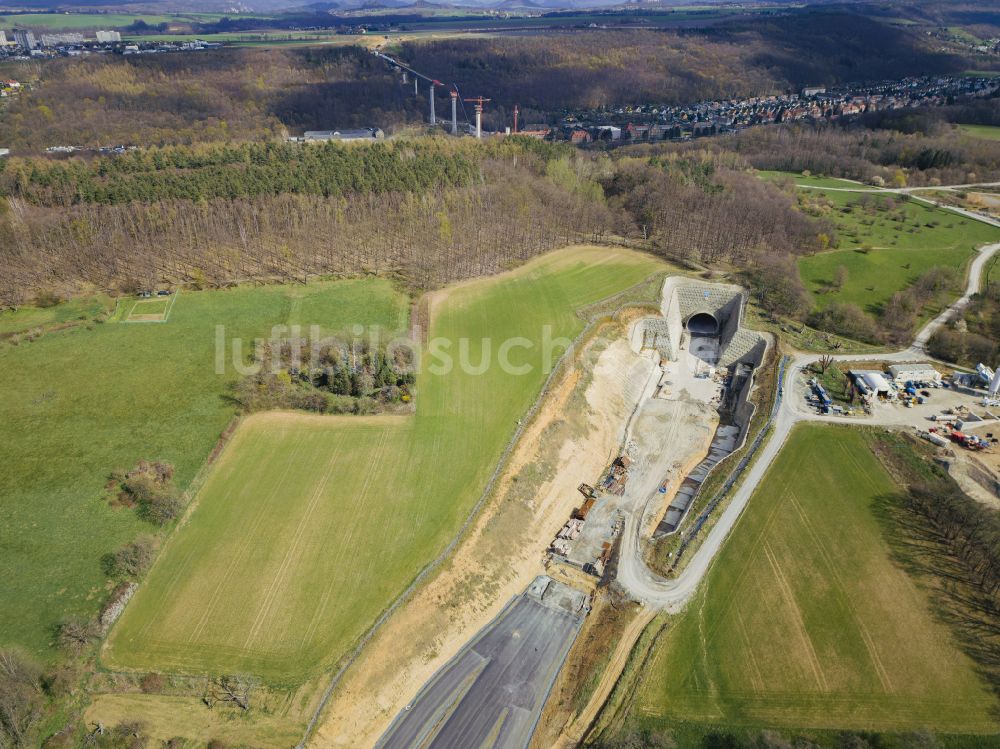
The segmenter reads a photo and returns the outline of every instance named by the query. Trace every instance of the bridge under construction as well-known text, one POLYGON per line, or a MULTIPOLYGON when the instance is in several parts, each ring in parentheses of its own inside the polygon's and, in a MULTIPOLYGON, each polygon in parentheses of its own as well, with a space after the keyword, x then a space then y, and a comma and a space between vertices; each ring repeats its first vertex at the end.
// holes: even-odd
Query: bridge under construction
MULTIPOLYGON (((429 107, 429 125, 438 126, 438 119, 436 113, 436 88, 448 88, 451 104, 450 131, 452 135, 459 135, 458 124, 458 107, 462 107, 463 121, 476 138, 482 138, 482 116, 485 104, 492 100, 481 95, 463 98, 456 83, 446 84, 430 76, 424 74, 377 49, 372 53, 388 64, 392 69, 400 72, 403 84, 408 84, 412 78, 414 89, 414 95, 420 97, 420 81, 425 82, 429 107), (473 103, 474 125, 470 122, 465 107, 465 102, 473 103)), ((517 132, 516 113, 513 132, 517 132)))

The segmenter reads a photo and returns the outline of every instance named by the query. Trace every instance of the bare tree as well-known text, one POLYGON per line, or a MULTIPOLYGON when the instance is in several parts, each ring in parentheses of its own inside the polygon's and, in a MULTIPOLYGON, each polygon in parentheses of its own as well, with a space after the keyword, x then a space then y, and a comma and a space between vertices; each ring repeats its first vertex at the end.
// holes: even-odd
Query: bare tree
POLYGON ((14 650, 1 650, 0 655, 0 749, 14 749, 28 745, 34 727, 42 715, 43 704, 40 686, 40 670, 24 656, 14 650))
POLYGON ((250 708, 253 695, 258 687, 258 683, 253 677, 244 674, 222 675, 211 679, 207 683, 202 700, 210 709, 219 702, 234 705, 247 712, 250 708))
POLYGON ((60 624, 57 631, 57 638, 59 645, 74 653, 79 653, 92 641, 98 636, 98 627, 94 622, 77 619, 71 619, 60 624))

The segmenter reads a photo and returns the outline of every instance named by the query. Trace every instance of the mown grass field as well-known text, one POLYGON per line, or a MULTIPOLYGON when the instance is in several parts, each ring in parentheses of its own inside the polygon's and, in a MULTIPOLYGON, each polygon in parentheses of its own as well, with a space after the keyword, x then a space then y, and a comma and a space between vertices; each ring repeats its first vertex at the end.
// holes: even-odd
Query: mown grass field
POLYGON ((156 320, 161 321, 165 319, 169 310, 173 298, 154 297, 149 299, 140 299, 127 302, 125 314, 122 319, 129 321, 156 320))
POLYGON ((960 129, 967 134, 979 138, 994 140, 1000 140, 1000 127, 996 126, 982 125, 959 125, 960 129))
POLYGON ((878 312, 893 294, 908 287, 924 272, 935 266, 946 266, 956 270, 959 280, 958 287, 963 285, 965 268, 977 247, 1000 240, 1000 230, 980 222, 912 200, 904 201, 893 195, 863 195, 833 191, 803 190, 813 210, 834 223, 839 241, 839 248, 800 258, 798 264, 803 281, 813 296, 815 306, 821 309, 833 301, 851 302, 870 312, 878 312), (839 266, 847 268, 848 280, 838 291, 830 288, 839 266), (886 200, 894 201, 889 208, 886 200))
POLYGON ((812 175, 806 176, 800 173, 774 170, 758 170, 757 174, 763 179, 773 181, 786 178, 794 181, 796 185, 817 188, 843 188, 855 190, 877 190, 878 188, 854 181, 838 178, 812 175))
MULTIPOLYGON (((112 508, 102 498, 109 471, 130 467, 142 458, 167 460, 176 466, 176 482, 182 489, 190 482, 235 413, 225 397, 236 373, 215 374, 215 325, 224 325, 229 338, 243 337, 247 355, 252 338, 268 336, 272 325, 312 321, 334 330, 357 323, 399 328, 406 319, 407 299, 382 280, 358 280, 289 287, 242 288, 225 291, 185 292, 178 298, 167 323, 150 325, 107 323, 49 331, 35 341, 0 345, 0 443, 4 444, 0 470, 0 614, 0 647, 16 643, 46 658, 55 625, 67 616, 93 616, 104 601, 109 583, 101 567, 101 556, 153 527, 137 520, 134 511, 112 508)), ((101 299, 0 314, 0 330, 55 326, 107 307, 101 299)))
POLYGON ((997 700, 977 674, 973 662, 956 647, 951 632, 933 616, 927 594, 893 560, 877 512, 878 498, 899 489, 875 457, 863 432, 839 427, 811 425, 797 427, 728 540, 696 599, 662 638, 638 689, 633 722, 646 728, 669 727, 673 720, 730 727, 898 731, 928 728, 942 733, 987 734, 998 732, 997 700))
POLYGON ((492 343, 492 363, 479 375, 457 366, 445 375, 424 370, 418 377, 415 415, 408 417, 322 417, 283 413, 262 414, 245 421, 210 475, 187 525, 176 534, 111 635, 102 658, 114 668, 192 671, 252 671, 275 683, 297 682, 333 664, 448 541, 476 502, 521 417, 536 397, 544 378, 540 341, 544 326, 551 325, 554 336, 575 336, 585 324, 573 311, 636 284, 658 268, 656 260, 626 251, 578 248, 545 256, 510 274, 463 284, 441 295, 433 308, 430 338, 453 342, 451 352, 460 352, 459 340, 469 340, 467 361, 479 364, 488 338, 492 343), (499 343, 515 336, 525 336, 535 347, 513 351, 512 363, 532 365, 530 374, 508 374, 495 364, 499 343))

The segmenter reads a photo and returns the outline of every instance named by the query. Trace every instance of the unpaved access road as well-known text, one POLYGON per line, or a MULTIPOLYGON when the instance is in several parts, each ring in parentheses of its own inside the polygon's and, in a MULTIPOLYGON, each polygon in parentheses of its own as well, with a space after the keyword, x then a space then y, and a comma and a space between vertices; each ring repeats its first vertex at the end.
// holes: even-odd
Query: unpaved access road
MULTIPOLYGON (((772 434, 759 450, 752 465, 702 544, 694 553, 685 569, 675 579, 666 579, 653 572, 645 563, 640 534, 640 519, 636 512, 627 517, 617 579, 632 595, 647 605, 670 612, 677 612, 692 598, 718 552, 795 425, 801 421, 828 421, 837 423, 894 424, 888 412, 879 422, 868 419, 863 421, 804 412, 797 407, 797 400, 792 393, 793 379, 805 364, 816 359, 816 354, 797 353, 786 367, 782 388, 790 397, 782 398, 772 425, 772 434)), ((833 356, 836 361, 909 361, 926 358, 925 347, 932 333, 944 324, 950 316, 964 309, 973 294, 980 289, 984 267, 1000 249, 1000 242, 982 247, 970 265, 965 293, 940 315, 926 324, 908 349, 886 354, 846 354, 833 356)), ((998 222, 987 220, 991 224, 1000 226, 998 222)), ((972 218, 985 219, 969 213, 972 218)))

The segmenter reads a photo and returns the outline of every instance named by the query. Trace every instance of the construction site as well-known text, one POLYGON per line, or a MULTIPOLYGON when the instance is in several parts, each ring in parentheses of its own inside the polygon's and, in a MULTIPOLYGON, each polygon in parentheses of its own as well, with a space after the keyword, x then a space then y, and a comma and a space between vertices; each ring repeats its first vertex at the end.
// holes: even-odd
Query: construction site
POLYGON ((659 315, 634 320, 628 332, 631 354, 643 362, 645 379, 641 396, 627 423, 622 450, 599 476, 581 476, 579 507, 556 533, 548 550, 553 563, 572 566, 599 578, 606 578, 616 545, 630 516, 638 522, 643 540, 650 540, 678 532, 709 474, 743 443, 754 405, 749 401, 755 369, 761 364, 769 343, 764 335, 741 327, 745 299, 742 288, 671 276, 664 282, 659 315))
POLYGON ((590 407, 610 408, 605 426, 593 421, 587 427, 606 432, 607 462, 561 460, 552 481, 559 489, 566 515, 545 515, 552 526, 541 561, 544 574, 509 602, 491 623, 484 623, 449 660, 440 665, 421 691, 406 704, 381 739, 379 746, 459 746, 461 726, 494 733, 485 745, 514 746, 525 740, 590 607, 590 597, 599 581, 614 579, 617 560, 637 534, 646 549, 656 534, 682 529, 689 509, 707 475, 744 441, 754 407, 750 399, 755 371, 768 351, 769 339, 741 327, 745 295, 739 287, 671 277, 663 283, 659 314, 628 320, 614 339, 608 339, 589 367, 585 398, 590 407), (529 702, 521 699, 501 716, 485 707, 507 701, 510 688, 490 679, 492 659, 506 662, 515 647, 523 693, 534 695, 529 702), (528 610, 544 614, 537 622, 519 621, 528 610), (516 643, 508 640, 511 626, 518 632, 516 643), (549 631, 558 623, 559 635, 549 631))

